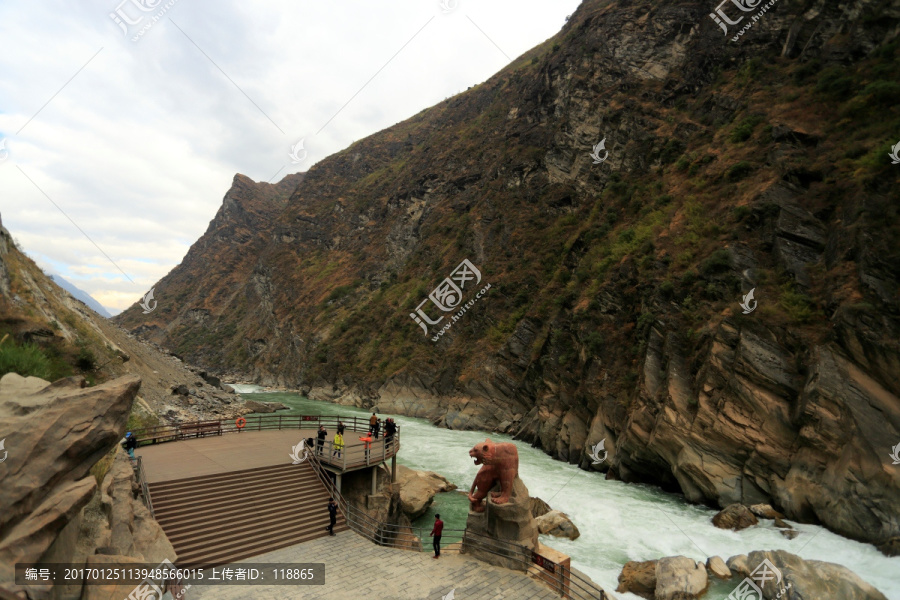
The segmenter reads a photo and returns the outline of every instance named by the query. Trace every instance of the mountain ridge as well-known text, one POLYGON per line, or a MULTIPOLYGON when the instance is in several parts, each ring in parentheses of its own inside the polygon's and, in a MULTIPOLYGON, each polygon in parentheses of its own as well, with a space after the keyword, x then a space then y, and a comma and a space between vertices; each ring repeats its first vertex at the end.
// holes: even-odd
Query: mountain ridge
MULTIPOLYGON (((785 2, 759 19, 738 44, 729 44, 702 1, 668 5, 585 0, 558 35, 522 56, 486 82, 361 141, 311 167, 267 229, 251 239, 238 213, 193 245, 187 259, 158 285, 173 302, 147 318, 133 307, 115 319, 196 365, 302 391, 312 397, 426 418, 446 427, 501 430, 529 441, 555 457, 629 481, 648 481, 708 504, 771 503, 794 520, 821 523, 842 535, 876 544, 890 554, 900 550, 900 473, 890 468, 886 453, 900 435, 900 314, 896 172, 888 169, 889 134, 900 129, 896 106, 900 3, 862 0, 838 7, 817 0, 802 6, 785 2), (492 289, 461 315, 470 287, 450 313, 428 297, 467 258, 492 289), (415 319, 424 301, 429 321, 443 315, 453 326, 435 343, 415 319), (606 438, 611 460, 594 467, 587 449, 606 438), (738 301, 754 289, 759 308, 745 316, 738 301), (607 159, 596 165, 589 152, 606 139, 607 159)), ((272 190, 243 183, 240 190, 254 206, 272 190)))

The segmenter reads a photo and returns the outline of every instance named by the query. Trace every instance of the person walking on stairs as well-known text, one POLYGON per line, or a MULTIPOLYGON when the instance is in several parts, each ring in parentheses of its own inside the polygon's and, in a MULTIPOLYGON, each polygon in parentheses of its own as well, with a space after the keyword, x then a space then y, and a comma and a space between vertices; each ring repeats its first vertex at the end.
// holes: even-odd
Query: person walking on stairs
POLYGON ((333 497, 331 497, 328 506, 330 525, 326 527, 332 537, 336 534, 333 531, 336 524, 337 514, 337 505, 333 497))
POLYGON ((436 513, 433 529, 429 536, 433 536, 433 548, 435 553, 433 557, 435 559, 440 558, 440 542, 444 523, 440 519, 440 515, 436 513))

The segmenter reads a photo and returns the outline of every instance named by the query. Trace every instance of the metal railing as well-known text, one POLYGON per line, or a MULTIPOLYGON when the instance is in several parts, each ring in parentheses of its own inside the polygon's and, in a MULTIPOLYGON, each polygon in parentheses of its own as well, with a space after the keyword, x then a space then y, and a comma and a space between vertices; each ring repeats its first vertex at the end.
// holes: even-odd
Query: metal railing
POLYGON ((155 515, 149 490, 144 471, 141 457, 137 457, 135 470, 141 489, 141 494, 152 518, 155 520, 155 515))
POLYGON ((385 438, 383 432, 370 442, 350 446, 347 442, 348 432, 368 434, 370 421, 366 418, 329 415, 263 415, 243 417, 244 427, 238 427, 236 419, 205 420, 139 429, 133 432, 139 446, 216 435, 254 431, 297 429, 311 429, 317 432, 319 425, 324 425, 332 437, 340 421, 345 427, 345 444, 339 455, 332 440, 325 440, 320 445, 314 434, 312 446, 308 450, 319 455, 322 462, 342 470, 353 469, 378 464, 395 455, 400 449, 399 437, 400 429, 398 425, 392 438, 385 438))
MULTIPOLYGON (((465 530, 443 528, 441 552, 455 552, 464 553, 468 550, 476 550, 489 553, 508 560, 520 570, 527 571, 536 564, 541 570, 538 576, 562 597, 577 600, 606 600, 607 596, 603 590, 589 579, 566 565, 554 563, 525 546, 481 535, 465 530), (450 546, 444 547, 445 541, 450 546)), ((335 498, 349 528, 377 545, 420 552, 426 551, 422 540, 429 536, 430 530, 425 528, 392 524, 376 520, 361 509, 350 504, 339 491, 317 456, 311 454, 309 462, 331 497, 335 498)))

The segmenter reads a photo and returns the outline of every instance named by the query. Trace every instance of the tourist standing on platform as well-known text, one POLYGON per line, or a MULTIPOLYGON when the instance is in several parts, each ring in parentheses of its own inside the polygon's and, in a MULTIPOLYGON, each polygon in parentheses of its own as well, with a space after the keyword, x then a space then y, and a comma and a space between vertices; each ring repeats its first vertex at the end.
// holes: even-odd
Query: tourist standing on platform
POLYGON ((364 442, 365 454, 365 459, 368 464, 369 459, 370 449, 372 441, 371 435, 367 437, 360 437, 359 439, 364 442))
POLYGON ((433 529, 429 536, 433 536, 433 548, 435 553, 433 558, 438 559, 440 556, 440 542, 444 523, 440 519, 440 515, 436 513, 433 529))
POLYGON ((316 442, 317 450, 317 455, 322 455, 324 446, 325 439, 327 435, 324 425, 320 425, 317 435, 317 444, 316 442))
POLYGON ((343 436, 345 430, 345 426, 343 422, 339 420, 337 426, 337 433, 343 436))
POLYGON ((372 415, 369 420, 370 424, 369 431, 369 435, 372 435, 377 423, 378 419, 375 412, 373 411, 372 415))
POLYGON ((342 450, 344 446, 344 439, 339 426, 338 432, 335 436, 333 443, 333 450, 332 457, 335 457, 335 454, 340 460, 342 450))
POLYGON ((393 441, 394 434, 396 433, 396 427, 395 423, 392 418, 388 418, 385 422, 385 434, 384 432, 385 442, 386 446, 390 448, 393 441))
POLYGON ((378 439, 381 423, 380 419, 377 419, 374 425, 373 430, 373 435, 374 439, 378 439))
POLYGON ((330 535, 334 536, 335 534, 333 530, 336 524, 337 514, 337 505, 333 497, 331 497, 328 506, 329 517, 330 521, 330 525, 326 527, 330 534, 330 535))

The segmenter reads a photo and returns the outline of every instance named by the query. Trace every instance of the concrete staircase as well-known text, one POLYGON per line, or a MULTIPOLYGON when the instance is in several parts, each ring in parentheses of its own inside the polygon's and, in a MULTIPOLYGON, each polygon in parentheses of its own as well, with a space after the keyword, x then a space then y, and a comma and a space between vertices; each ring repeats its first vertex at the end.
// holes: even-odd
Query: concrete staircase
MULTIPOLYGON (((150 484, 149 490, 156 517, 177 552, 178 566, 199 565, 208 567, 225 564, 328 535, 325 529, 329 522, 327 507, 329 495, 307 461, 299 465, 284 465, 150 484)), ((335 533, 348 529, 339 511, 335 533)))

